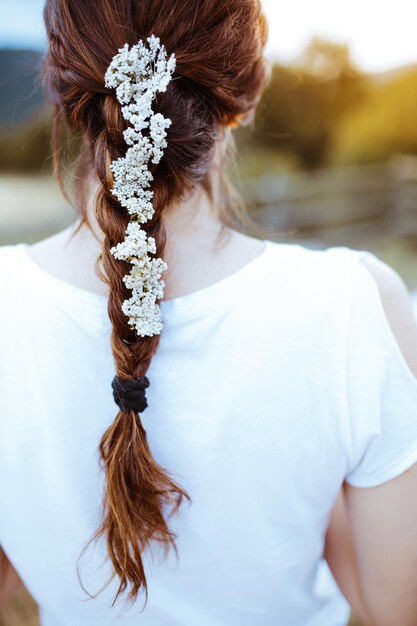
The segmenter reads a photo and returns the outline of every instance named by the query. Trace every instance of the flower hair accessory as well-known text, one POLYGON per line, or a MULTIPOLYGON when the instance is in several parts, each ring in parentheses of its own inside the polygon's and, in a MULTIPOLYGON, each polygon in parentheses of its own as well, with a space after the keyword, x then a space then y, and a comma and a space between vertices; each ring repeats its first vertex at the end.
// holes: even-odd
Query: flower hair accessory
POLYGON ((155 300, 163 297, 164 281, 160 279, 162 272, 167 269, 167 264, 160 258, 148 256, 156 254, 156 243, 154 237, 148 237, 140 224, 150 220, 155 213, 152 201, 153 191, 148 189, 153 178, 148 168, 149 160, 156 165, 161 160, 166 143, 166 131, 172 120, 152 111, 152 103, 157 92, 165 92, 176 65, 175 53, 167 59, 165 47, 161 45, 158 37, 151 35, 147 40, 149 48, 141 40, 130 48, 126 43, 113 58, 105 74, 105 86, 116 90, 116 96, 121 105, 122 116, 133 125, 125 130, 123 134, 128 148, 125 156, 112 161, 110 168, 114 176, 114 185, 111 191, 130 215, 124 241, 111 248, 110 252, 117 259, 131 262, 131 272, 122 279, 133 295, 122 303, 122 310, 129 319, 129 324, 141 337, 159 334, 162 329, 161 311, 155 300), (148 129, 146 136, 141 132, 148 129))

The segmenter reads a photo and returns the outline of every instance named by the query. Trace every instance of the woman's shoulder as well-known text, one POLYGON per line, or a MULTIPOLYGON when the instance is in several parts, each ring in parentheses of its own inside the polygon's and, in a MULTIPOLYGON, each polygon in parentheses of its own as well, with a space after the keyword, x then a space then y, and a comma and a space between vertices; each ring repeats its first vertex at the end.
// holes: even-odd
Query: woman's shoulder
POLYGON ((7 346, 12 346, 13 338, 16 342, 22 328, 30 326, 30 315, 33 303, 32 295, 33 285, 25 270, 22 258, 24 243, 0 245, 0 291, 1 295, 0 312, 0 356, 4 356, 7 346))
POLYGON ((348 305, 349 289, 356 267, 362 258, 375 256, 367 249, 357 249, 347 246, 323 246, 298 242, 278 242, 267 240, 267 257, 271 274, 277 285, 289 287, 300 296, 309 299, 311 305, 327 303, 334 305, 338 303, 348 305))
POLYGON ((409 363, 414 361, 407 345, 411 342, 404 336, 411 327, 416 334, 416 324, 411 295, 399 273, 370 250, 343 246, 320 247, 305 245, 301 243, 276 243, 269 240, 269 268, 268 279, 274 286, 271 292, 277 307, 286 307, 296 315, 317 321, 317 328, 325 327, 335 329, 346 345, 352 337, 355 323, 366 315, 374 326, 374 332, 385 338, 395 339, 403 351, 409 363))
POLYGON ((17 242, 19 243, 5 244, 1 244, 0 247, 0 262, 1 262, 9 256, 17 254, 19 254, 21 248, 27 244, 23 242, 17 242))
POLYGON ((2 289, 5 287, 5 283, 11 286, 24 278, 19 273, 23 255, 26 244, 22 242, 17 243, 0 245, 0 285, 2 289))
POLYGON ((17 242, 19 243, 6 244, 0 245, 0 289, 4 292, 5 289, 8 294, 17 293, 27 293, 30 289, 33 283, 33 277, 30 271, 30 267, 27 262, 27 248, 29 244, 25 242, 17 242))
POLYGON ((334 363, 340 363, 344 360, 349 326, 349 315, 352 299, 352 284, 354 269, 362 255, 368 251, 361 251, 345 246, 334 246, 322 247, 295 242, 276 242, 268 240, 268 249, 255 277, 256 281, 251 290, 253 303, 248 307, 248 314, 257 320, 259 326, 264 334, 269 333, 272 341, 282 341, 282 328, 286 329, 287 340, 293 345, 297 344, 300 350, 310 351, 318 358, 329 359, 334 363))
POLYGON ((266 243, 271 255, 275 256, 277 260, 281 257, 287 257, 289 261, 292 261, 292 265, 288 266, 288 269, 301 269, 304 271, 313 270, 317 272, 321 266, 324 272, 327 268, 330 270, 336 266, 346 265, 347 266, 354 264, 365 255, 373 255, 368 249, 358 249, 344 245, 326 246, 317 242, 283 241, 275 241, 267 238, 266 243))

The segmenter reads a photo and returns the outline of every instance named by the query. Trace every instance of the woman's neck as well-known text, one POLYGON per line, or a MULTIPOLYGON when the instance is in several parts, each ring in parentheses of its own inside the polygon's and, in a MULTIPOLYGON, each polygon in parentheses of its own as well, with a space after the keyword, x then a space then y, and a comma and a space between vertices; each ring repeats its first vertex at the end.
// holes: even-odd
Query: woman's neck
MULTIPOLYGON (((174 206, 167 208, 164 215, 164 226, 166 234, 166 246, 162 256, 169 268, 162 274, 165 284, 164 299, 171 299, 203 288, 235 272, 259 254, 263 246, 261 242, 222 225, 216 207, 212 206, 206 194, 200 189, 174 206)), ((50 237, 30 246, 29 253, 33 260, 46 271, 67 282, 74 284, 83 289, 102 295, 108 295, 108 287, 100 280, 95 271, 95 262, 101 251, 103 234, 99 228, 95 217, 94 204, 95 186, 91 185, 86 209, 91 228, 84 224, 76 231, 80 222, 79 218, 69 227, 50 237)))
MULTIPOLYGON (((174 205, 164 209, 163 222, 166 235, 166 244, 163 254, 163 258, 168 267, 163 276, 165 284, 165 299, 175 297, 176 292, 189 291, 188 284, 201 282, 201 272, 207 273, 208 267, 214 264, 213 259, 220 254, 234 236, 234 231, 222 225, 217 212, 202 188, 198 188, 187 197, 183 198, 174 205)), ((96 256, 100 253, 103 235, 97 223, 94 208, 95 185, 91 185, 86 208, 87 216, 90 227, 84 224, 74 236, 70 245, 79 248, 95 250, 96 256)))

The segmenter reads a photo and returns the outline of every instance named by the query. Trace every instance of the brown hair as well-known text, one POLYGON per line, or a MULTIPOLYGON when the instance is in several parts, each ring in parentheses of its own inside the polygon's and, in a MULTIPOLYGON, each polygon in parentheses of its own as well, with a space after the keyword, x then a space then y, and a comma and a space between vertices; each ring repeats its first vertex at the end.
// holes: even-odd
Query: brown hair
MULTIPOLYGON (((164 209, 200 185, 213 198, 211 173, 214 149, 225 128, 253 114, 270 74, 270 68, 263 55, 267 34, 267 24, 258 0, 75 0, 46 0, 44 15, 49 43, 43 68, 43 83, 55 108, 53 139, 54 170, 63 189, 60 158, 61 128, 64 121, 72 134, 82 139, 75 180, 77 207, 83 223, 89 225, 86 210, 86 172, 92 172, 101 183, 94 199, 95 216, 104 236, 102 252, 97 261, 97 271, 109 287, 108 313, 112 323, 111 341, 117 375, 126 379, 145 375, 159 343, 160 335, 139 338, 128 324, 120 304, 130 296, 122 280, 129 268, 127 263, 117 260, 110 254, 110 248, 123 240, 129 216, 110 192, 113 183, 110 162, 126 153, 122 131, 127 127, 114 94, 104 87, 104 74, 117 50, 127 42, 130 46, 154 33, 159 38, 169 54, 176 53, 176 70, 166 92, 159 95, 152 108, 173 120, 166 137, 168 144, 160 164, 152 167, 155 216, 143 227, 156 240, 158 256, 163 258, 166 237, 163 221, 164 209)), ((173 514, 189 495, 152 456, 139 414, 119 410, 113 423, 103 435, 99 449, 107 477, 101 524, 90 541, 105 535, 109 557, 120 582, 114 601, 128 588, 128 598, 134 601, 141 587, 148 588, 141 554, 152 540, 160 542, 166 554, 170 546, 176 550, 175 535, 169 528, 164 513, 173 514)), ((227 202, 233 195, 226 192, 223 222, 228 221, 227 202)), ((224 177, 221 184, 230 189, 224 177)))

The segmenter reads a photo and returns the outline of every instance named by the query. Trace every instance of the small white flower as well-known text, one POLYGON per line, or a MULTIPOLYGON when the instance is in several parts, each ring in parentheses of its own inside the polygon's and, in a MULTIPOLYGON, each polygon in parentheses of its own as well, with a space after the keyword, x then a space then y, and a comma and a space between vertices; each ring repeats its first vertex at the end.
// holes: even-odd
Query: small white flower
POLYGON ((162 298, 165 282, 159 278, 168 265, 160 258, 151 258, 149 254, 156 254, 156 243, 154 237, 148 237, 140 225, 154 216, 153 193, 149 188, 153 177, 148 168, 149 161, 155 164, 159 163, 163 155, 163 149, 167 147, 166 132, 172 120, 152 111, 152 103, 157 92, 165 92, 176 66, 175 53, 167 59, 165 47, 161 45, 158 37, 151 35, 147 39, 148 49, 141 40, 130 48, 126 43, 113 58, 105 74, 105 84, 107 88, 115 89, 123 117, 133 125, 122 132, 128 147, 124 157, 114 160, 110 166, 114 179, 112 193, 133 218, 127 225, 125 240, 112 247, 110 251, 114 258, 132 263, 131 271, 123 279, 126 287, 132 290, 132 296, 122 304, 122 310, 129 318, 129 324, 142 337, 161 333, 162 328, 161 311, 155 300, 162 298), (149 134, 145 135, 141 132, 147 129, 149 134))

